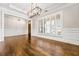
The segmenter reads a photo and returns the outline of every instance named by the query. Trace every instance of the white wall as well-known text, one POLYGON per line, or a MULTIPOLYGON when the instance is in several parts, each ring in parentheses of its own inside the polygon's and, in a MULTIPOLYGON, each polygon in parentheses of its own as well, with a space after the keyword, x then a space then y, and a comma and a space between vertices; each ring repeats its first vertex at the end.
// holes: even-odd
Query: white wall
POLYGON ((1 19, 3 19, 3 15, 2 8, 0 8, 0 41, 4 41, 4 20, 1 19))
POLYGON ((32 34, 33 35, 37 35, 38 33, 38 22, 39 24, 37 17, 36 17, 32 19, 32 32, 31 30, 32 34))
MULTIPOLYGON (((59 11, 63 11, 63 21, 62 19, 63 23, 63 30, 62 35, 63 37, 62 38, 56 37, 51 36, 43 34, 39 35, 39 33, 35 33, 37 32, 37 28, 38 28, 36 24, 38 23, 35 21, 38 21, 37 18, 33 20, 34 24, 33 22, 34 30, 32 34, 35 36, 37 36, 46 38, 50 39, 48 38, 60 41, 69 43, 74 44, 75 44, 79 45, 79 4, 73 4, 57 11, 58 12, 59 11), (35 27, 36 27, 36 28, 35 29, 35 27), (34 32, 34 31, 35 31, 36 32, 34 32)), ((52 13, 48 12, 51 13, 48 15, 55 13, 56 13, 56 11, 52 13)), ((53 10, 52 9, 52 11, 53 11, 53 10)), ((41 17, 40 16, 40 18, 41 18, 41 17)))
POLYGON ((24 19, 17 17, 9 15, 5 15, 4 18, 4 36, 9 36, 22 35, 27 34, 27 25, 25 19, 24 19), (18 20, 19 18, 20 20, 21 21, 18 20))
POLYGON ((2 24, 1 15, 2 17, 1 8, 0 11, 0 42, 2 38, 1 39, 2 35, 2 24))
MULTIPOLYGON (((10 8, 7 8, 0 6, 0 41, 4 41, 4 34, 5 36, 15 36, 15 35, 23 35, 23 34, 27 34, 27 24, 26 24, 26 27, 24 27, 25 26, 25 21, 21 21, 19 22, 17 20, 14 20, 14 23, 12 23, 13 20, 12 21, 10 20, 7 21, 7 20, 5 21, 5 19, 9 19, 9 18, 12 19, 13 18, 16 19, 18 17, 20 18, 23 19, 23 20, 26 19, 27 22, 27 17, 26 14, 17 11, 15 10, 10 8), (8 15, 16 16, 16 17, 13 17, 11 18, 11 17, 8 18, 8 16, 5 16, 6 13, 8 15), (14 29, 11 26, 12 26, 15 22, 14 29), (8 24, 8 25, 6 25, 6 27, 4 26, 4 24, 8 24), (16 27, 17 29, 15 30, 15 27, 16 27), (6 23, 4 23, 4 20, 6 23), (10 25, 10 27, 7 26, 10 25), (4 27, 6 28, 4 29, 4 27), (9 23, 8 22, 9 21, 9 23), (15 26, 15 25, 17 25, 15 26), (21 25, 23 25, 21 26, 21 25), (11 23, 11 24, 10 23, 11 23), (2 26, 2 27, 1 27, 2 26), (17 26, 17 27, 16 27, 17 26), (11 27, 11 28, 10 28, 11 27), (5 33, 4 33, 5 32, 5 33)), ((26 22, 26 23, 28 23, 26 22)))

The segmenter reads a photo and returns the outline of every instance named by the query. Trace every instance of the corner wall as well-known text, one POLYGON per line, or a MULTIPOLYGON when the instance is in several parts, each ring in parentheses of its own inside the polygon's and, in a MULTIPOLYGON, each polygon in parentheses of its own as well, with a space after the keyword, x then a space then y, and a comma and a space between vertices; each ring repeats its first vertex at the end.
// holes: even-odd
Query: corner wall
POLYGON ((4 15, 4 36, 10 36, 23 35, 27 33, 27 27, 26 20, 24 19, 13 16, 9 15, 4 15))
MULTIPOLYGON (((37 36, 45 38, 49 38, 47 39, 51 38, 50 39, 64 42, 74 44, 79 45, 79 4, 75 4, 71 5, 57 11, 63 11, 63 18, 62 22, 63 20, 63 25, 62 38, 50 36, 51 35, 39 34, 38 31, 38 25, 37 27, 38 22, 38 18, 42 18, 40 17, 33 19, 33 24, 32 25, 34 28, 32 32, 34 32, 32 34, 33 36, 37 36)), ((52 13, 48 12, 51 14, 56 13, 54 12, 53 11, 52 9, 52 11, 53 13, 52 13)))

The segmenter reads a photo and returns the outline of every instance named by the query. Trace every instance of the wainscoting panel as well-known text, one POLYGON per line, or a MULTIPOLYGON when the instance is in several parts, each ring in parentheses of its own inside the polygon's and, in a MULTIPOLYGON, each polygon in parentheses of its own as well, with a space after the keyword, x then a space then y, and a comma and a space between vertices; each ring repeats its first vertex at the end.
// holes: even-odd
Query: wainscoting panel
POLYGON ((79 45, 79 28, 64 28, 63 33, 63 39, 66 39, 72 42, 78 43, 79 45))
POLYGON ((63 34, 64 38, 74 39, 72 40, 76 39, 74 40, 79 40, 79 28, 65 28, 63 34))

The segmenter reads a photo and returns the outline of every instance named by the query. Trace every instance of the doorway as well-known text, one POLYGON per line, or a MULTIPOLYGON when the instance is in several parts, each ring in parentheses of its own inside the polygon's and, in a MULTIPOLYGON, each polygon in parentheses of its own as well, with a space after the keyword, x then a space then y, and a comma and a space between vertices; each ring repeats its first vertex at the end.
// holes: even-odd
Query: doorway
POLYGON ((28 23, 28 42, 31 43, 31 20, 29 20, 28 23))

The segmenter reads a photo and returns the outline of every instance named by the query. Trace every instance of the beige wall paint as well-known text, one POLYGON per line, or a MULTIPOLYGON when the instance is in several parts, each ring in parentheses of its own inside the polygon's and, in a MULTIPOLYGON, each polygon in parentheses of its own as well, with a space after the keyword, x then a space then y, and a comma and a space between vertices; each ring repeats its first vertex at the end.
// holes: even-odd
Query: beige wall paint
POLYGON ((63 23, 65 28, 79 28, 79 4, 75 4, 75 5, 70 6, 66 8, 62 11, 65 11, 63 12, 64 18, 64 23, 63 23))

